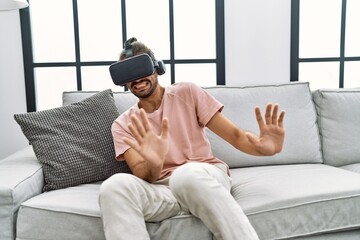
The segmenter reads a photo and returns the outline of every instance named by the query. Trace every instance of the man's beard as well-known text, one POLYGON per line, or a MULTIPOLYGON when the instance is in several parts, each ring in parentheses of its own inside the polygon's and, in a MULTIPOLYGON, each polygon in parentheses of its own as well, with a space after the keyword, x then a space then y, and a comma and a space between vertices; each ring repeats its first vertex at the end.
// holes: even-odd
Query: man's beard
POLYGON ((135 92, 131 89, 133 89, 133 85, 137 84, 136 83, 132 83, 130 89, 133 94, 137 97, 142 99, 150 97, 156 89, 158 84, 158 80, 156 79, 153 83, 149 80, 145 80, 147 79, 143 80, 143 81, 147 81, 150 85, 150 87, 147 91, 143 93, 135 92))

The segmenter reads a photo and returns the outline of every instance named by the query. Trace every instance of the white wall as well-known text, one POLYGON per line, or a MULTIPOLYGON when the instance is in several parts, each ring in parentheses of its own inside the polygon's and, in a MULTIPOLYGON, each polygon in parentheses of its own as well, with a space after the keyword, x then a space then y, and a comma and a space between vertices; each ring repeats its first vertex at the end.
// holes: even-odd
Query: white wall
POLYGON ((277 0, 225 0, 225 20, 226 84, 231 86, 251 84, 266 84, 290 82, 290 33, 291 1, 277 0))
POLYGON ((17 9, 12 11, 0 11, 0 92, 0 159, 4 158, 17 150, 22 148, 28 144, 27 140, 22 133, 19 127, 13 118, 13 114, 26 112, 26 102, 22 51, 19 12, 17 9))
MULTIPOLYGON (((227 85, 233 86, 249 84, 280 83, 289 81, 290 71, 290 1, 278 0, 225 0, 225 37, 226 79, 227 85)), ((15 11, 0 11, 0 115, 0 159, 28 144, 26 140, 13 118, 13 113, 26 112, 26 107, 23 66, 19 12, 15 11)))

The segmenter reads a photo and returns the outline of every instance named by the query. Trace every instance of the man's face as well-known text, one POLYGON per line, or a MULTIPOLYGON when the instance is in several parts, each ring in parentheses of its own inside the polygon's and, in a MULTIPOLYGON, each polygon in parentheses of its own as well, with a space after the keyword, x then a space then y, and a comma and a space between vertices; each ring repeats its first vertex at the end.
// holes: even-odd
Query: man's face
POLYGON ((150 96, 155 90, 158 84, 157 73, 155 73, 151 75, 141 79, 127 83, 127 86, 130 91, 136 96, 139 98, 146 98, 150 96))

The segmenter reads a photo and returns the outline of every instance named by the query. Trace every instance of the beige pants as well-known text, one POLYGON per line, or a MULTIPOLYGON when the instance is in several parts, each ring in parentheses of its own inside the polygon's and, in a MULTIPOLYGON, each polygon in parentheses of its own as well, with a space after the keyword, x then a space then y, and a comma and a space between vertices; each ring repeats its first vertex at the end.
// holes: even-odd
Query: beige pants
POLYGON ((205 163, 188 163, 176 169, 170 178, 151 184, 132 175, 128 174, 115 174, 104 182, 101 187, 99 200, 102 216, 105 235, 107 240, 134 239, 138 240, 149 239, 145 224, 145 221, 154 222, 160 221, 184 213, 189 213, 201 219, 213 234, 216 239, 237 240, 254 240, 258 239, 257 235, 240 207, 236 202, 230 193, 231 185, 231 180, 226 173, 226 169, 222 164, 213 165, 205 163))

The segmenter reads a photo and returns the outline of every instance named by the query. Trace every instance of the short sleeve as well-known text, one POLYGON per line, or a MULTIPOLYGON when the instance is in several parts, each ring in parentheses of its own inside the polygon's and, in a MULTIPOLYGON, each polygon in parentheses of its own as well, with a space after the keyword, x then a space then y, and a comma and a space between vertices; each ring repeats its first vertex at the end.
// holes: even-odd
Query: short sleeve
POLYGON ((216 112, 221 111, 222 111, 223 107, 224 107, 222 103, 221 103, 211 95, 204 89, 192 83, 189 83, 190 90, 195 105, 195 109, 197 114, 199 125, 203 127, 207 125, 207 124, 215 114, 216 112))
POLYGON ((127 114, 121 114, 113 123, 111 129, 114 144, 115 152, 115 158, 118 160, 125 160, 123 155, 130 147, 123 140, 124 137, 134 140, 133 136, 131 134, 129 129, 127 125, 130 121, 127 114))

